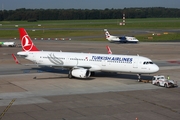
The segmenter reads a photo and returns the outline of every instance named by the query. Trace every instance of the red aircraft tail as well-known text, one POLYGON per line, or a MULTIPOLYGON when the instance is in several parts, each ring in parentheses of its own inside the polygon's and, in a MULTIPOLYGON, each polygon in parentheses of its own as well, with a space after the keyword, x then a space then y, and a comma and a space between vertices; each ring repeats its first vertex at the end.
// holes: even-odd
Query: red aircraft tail
POLYGON ((108 51, 108 54, 112 54, 112 52, 109 46, 107 45, 106 47, 108 51))
POLYGON ((31 39, 24 28, 19 28, 20 38, 23 52, 24 51, 39 51, 33 43, 31 39))

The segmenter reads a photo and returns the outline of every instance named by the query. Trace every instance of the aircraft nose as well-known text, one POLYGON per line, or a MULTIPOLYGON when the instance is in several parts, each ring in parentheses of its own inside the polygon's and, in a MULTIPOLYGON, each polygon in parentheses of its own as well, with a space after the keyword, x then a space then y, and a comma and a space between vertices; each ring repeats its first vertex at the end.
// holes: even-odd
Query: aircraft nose
POLYGON ((159 71, 159 67, 155 64, 153 68, 153 70, 154 72, 158 72, 159 71))

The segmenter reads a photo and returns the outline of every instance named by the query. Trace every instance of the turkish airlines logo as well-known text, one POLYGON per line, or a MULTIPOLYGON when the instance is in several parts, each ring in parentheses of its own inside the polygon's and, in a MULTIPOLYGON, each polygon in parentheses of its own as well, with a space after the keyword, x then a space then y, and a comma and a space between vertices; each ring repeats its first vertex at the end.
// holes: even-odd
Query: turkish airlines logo
POLYGON ((21 40, 22 47, 24 51, 31 51, 31 50, 33 46, 33 44, 29 36, 27 35, 26 35, 22 37, 22 42, 21 40))

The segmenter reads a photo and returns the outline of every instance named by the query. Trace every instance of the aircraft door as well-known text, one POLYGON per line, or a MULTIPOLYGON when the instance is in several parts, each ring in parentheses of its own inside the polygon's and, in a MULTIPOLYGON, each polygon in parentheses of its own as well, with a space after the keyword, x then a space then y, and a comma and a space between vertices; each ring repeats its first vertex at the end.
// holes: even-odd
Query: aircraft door
POLYGON ((106 66, 106 60, 102 60, 102 66, 106 66))
POLYGON ((67 56, 65 62, 66 60, 66 64, 69 64, 70 62, 70 57, 67 56))
POLYGON ((36 57, 38 56, 33 53, 28 54, 30 55, 33 62, 36 63, 37 63, 38 59, 39 61, 40 59, 36 57))
POLYGON ((139 56, 138 58, 134 58, 133 63, 133 68, 138 68, 139 56))
POLYGON ((38 63, 43 63, 43 58, 44 57, 40 56, 38 63))

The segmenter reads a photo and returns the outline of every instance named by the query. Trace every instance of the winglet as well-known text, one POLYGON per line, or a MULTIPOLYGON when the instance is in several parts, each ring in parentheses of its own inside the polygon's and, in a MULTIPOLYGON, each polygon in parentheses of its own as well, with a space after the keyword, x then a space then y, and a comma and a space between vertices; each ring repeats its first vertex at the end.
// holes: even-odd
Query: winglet
POLYGON ((112 52, 109 46, 107 45, 106 47, 108 51, 108 54, 112 54, 112 52))
POLYGON ((17 58, 13 53, 12 56, 16 64, 20 64, 20 63, 17 58))
POLYGON ((24 28, 19 28, 20 40, 21 40, 22 50, 25 51, 39 51, 33 43, 31 39, 24 28))

